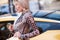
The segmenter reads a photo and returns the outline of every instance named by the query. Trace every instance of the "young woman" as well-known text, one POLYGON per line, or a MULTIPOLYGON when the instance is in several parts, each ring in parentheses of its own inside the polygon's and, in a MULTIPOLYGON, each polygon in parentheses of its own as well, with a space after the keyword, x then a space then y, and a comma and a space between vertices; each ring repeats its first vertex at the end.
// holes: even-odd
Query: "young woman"
POLYGON ((14 23, 12 31, 13 29, 15 33, 14 32, 14 37, 17 37, 24 40, 30 40, 27 38, 30 38, 40 34, 38 28, 37 28, 35 23, 34 20, 34 19, 29 9, 28 3, 26 1, 28 0, 14 0, 14 4, 16 11, 16 12, 21 13, 21 16, 18 17, 14 23))

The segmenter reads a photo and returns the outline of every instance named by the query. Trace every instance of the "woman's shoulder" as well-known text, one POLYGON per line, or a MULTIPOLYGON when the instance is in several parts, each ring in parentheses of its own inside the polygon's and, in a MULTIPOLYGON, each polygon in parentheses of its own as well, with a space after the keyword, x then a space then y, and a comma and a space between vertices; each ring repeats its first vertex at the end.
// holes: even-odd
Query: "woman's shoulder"
POLYGON ((28 17, 33 15, 32 14, 29 10, 28 12, 26 12, 24 16, 28 17))

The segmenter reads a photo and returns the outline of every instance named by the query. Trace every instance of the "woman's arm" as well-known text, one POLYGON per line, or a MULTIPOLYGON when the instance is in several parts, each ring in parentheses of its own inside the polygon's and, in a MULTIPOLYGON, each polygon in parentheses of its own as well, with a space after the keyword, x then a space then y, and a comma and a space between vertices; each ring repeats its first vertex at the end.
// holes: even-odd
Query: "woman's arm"
POLYGON ((33 19, 32 15, 29 15, 27 18, 27 22, 33 30, 32 32, 25 34, 20 35, 24 38, 27 37, 31 38, 29 37, 33 37, 40 34, 38 29, 34 21, 34 17, 33 19))

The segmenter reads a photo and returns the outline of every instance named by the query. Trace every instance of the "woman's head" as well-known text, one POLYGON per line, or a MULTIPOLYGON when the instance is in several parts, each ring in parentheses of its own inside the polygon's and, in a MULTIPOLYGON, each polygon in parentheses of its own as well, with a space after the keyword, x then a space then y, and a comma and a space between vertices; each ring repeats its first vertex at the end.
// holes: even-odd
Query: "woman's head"
POLYGON ((13 3, 17 12, 21 12, 21 11, 29 9, 28 2, 28 0, 14 0, 13 3))

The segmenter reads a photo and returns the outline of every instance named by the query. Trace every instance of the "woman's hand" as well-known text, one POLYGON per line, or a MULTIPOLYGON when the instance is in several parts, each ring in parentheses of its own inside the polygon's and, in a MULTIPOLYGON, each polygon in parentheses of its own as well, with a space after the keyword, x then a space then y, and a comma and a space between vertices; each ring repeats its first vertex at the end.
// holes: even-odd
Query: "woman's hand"
POLYGON ((13 31, 13 24, 9 23, 8 22, 7 27, 9 30, 9 31, 13 31))
POLYGON ((20 38, 21 37, 21 33, 19 31, 15 33, 13 37, 17 37, 20 38))

